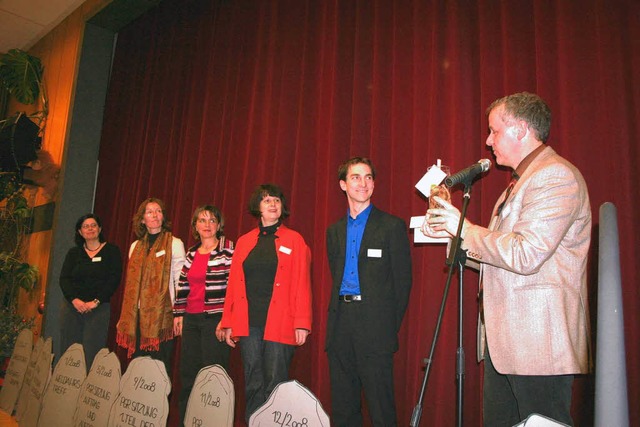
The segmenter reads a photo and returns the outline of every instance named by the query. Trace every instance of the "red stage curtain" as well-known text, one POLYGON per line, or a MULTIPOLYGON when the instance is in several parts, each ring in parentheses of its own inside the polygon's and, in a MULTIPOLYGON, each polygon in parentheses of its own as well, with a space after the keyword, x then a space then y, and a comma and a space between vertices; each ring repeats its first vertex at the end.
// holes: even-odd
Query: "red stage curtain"
MULTIPOLYGON (((168 204, 175 234, 192 245, 188 224, 195 205, 214 202, 226 214, 226 235, 233 240, 256 225, 246 208, 249 194, 258 183, 274 182, 284 187, 292 213, 287 225, 301 232, 313 250, 314 329, 309 343, 296 352, 291 375, 312 390, 330 412, 330 395, 324 343, 330 279, 325 252, 325 228, 346 213, 346 201, 338 187, 337 164, 353 155, 370 156, 377 166, 377 183, 373 201, 376 206, 406 219, 425 212, 425 201, 413 186, 438 157, 454 171, 491 155, 484 145, 487 126, 484 112, 491 100, 523 89, 540 94, 551 106, 554 116, 549 144, 581 169, 589 186, 595 224, 589 274, 593 328, 596 313, 598 207, 607 200, 618 206, 622 256, 630 403, 640 400, 638 273, 634 247, 640 239, 637 173, 640 112, 640 55, 640 4, 636 0, 448 1, 317 1, 313 0, 166 1, 119 33, 106 109, 95 210, 104 218, 106 235, 125 252, 133 238, 130 220, 138 204, 149 195, 161 198, 168 204)), ((414 286, 401 333, 401 347, 396 356, 396 396, 400 424, 408 425, 423 377, 422 362, 429 350, 446 275, 443 246, 413 245, 414 286)), ((421 425, 455 425, 456 287, 450 295, 426 393, 421 425)), ((475 342, 477 273, 466 273, 464 335, 466 362, 464 425, 481 425, 481 367, 475 363, 475 342)), ((468 218, 487 225, 492 205, 509 180, 509 173, 496 167, 474 187, 468 218)), ((593 424, 593 376, 583 376, 576 381, 574 404, 576 426, 593 424)), ((243 403, 240 357, 235 349, 231 372, 238 392, 237 420, 242 419, 243 403)), ((631 404, 631 425, 640 425, 640 406, 631 404)), ((119 314, 120 294, 114 297, 114 326, 119 314)), ((460 205, 459 190, 452 197, 460 205)))

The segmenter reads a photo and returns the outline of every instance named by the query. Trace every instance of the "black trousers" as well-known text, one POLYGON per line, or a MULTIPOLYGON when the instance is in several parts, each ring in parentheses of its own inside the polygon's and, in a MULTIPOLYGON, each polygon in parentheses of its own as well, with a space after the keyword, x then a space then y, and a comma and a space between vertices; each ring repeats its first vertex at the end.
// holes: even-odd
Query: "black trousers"
POLYGON ((353 325, 358 323, 354 321, 361 316, 361 302, 346 303, 340 302, 335 327, 336 332, 331 346, 327 351, 330 371, 332 411, 332 425, 339 427, 348 427, 361 426, 363 422, 361 406, 361 393, 364 392, 370 417, 374 426, 386 427, 397 426, 397 421, 394 394, 393 365, 393 352, 378 352, 371 349, 376 345, 363 342, 359 338, 359 331, 353 325))
POLYGON ((73 344, 78 343, 83 345, 87 371, 89 371, 96 355, 100 349, 106 347, 110 317, 110 303, 105 303, 101 304, 95 309, 90 312, 82 314, 77 311, 72 304, 65 299, 62 303, 60 316, 61 338, 61 352, 63 353, 73 344))
POLYGON ((485 362, 483 392, 484 427, 511 427, 526 419, 532 413, 540 414, 571 426, 573 422, 570 413, 572 393, 573 375, 540 376, 506 375, 498 373, 493 365, 488 349, 485 352, 485 362))
POLYGON ((189 398, 198 373, 203 368, 216 364, 228 370, 230 354, 230 347, 224 342, 220 342, 215 335, 216 328, 222 317, 222 313, 210 314, 203 313, 195 314, 186 313, 183 318, 180 358, 180 372, 181 386, 179 398, 180 420, 184 419, 189 398))
POLYGON ((139 322, 136 332, 136 349, 132 356, 134 358, 144 356, 148 356, 153 359, 162 361, 165 367, 169 380, 172 378, 172 363, 175 339, 163 341, 159 343, 159 349, 156 351, 141 350, 140 345, 140 333, 139 322))

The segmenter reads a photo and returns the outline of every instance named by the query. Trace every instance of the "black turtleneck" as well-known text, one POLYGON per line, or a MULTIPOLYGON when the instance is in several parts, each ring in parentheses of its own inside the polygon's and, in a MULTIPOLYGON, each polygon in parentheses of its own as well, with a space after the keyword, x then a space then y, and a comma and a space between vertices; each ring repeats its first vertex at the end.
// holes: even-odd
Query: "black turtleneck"
POLYGON ((277 269, 278 262, 275 245, 276 234, 275 234, 281 223, 279 222, 270 226, 259 226, 259 237, 256 245, 248 255, 243 264, 243 268, 245 276, 246 296, 247 294, 249 313, 249 325, 257 327, 265 327, 267 314, 272 295, 273 286, 277 269))
POLYGON ((148 233, 148 243, 147 254, 150 252, 152 247, 155 243, 160 235, 161 232, 157 232, 159 233, 153 234, 148 233))

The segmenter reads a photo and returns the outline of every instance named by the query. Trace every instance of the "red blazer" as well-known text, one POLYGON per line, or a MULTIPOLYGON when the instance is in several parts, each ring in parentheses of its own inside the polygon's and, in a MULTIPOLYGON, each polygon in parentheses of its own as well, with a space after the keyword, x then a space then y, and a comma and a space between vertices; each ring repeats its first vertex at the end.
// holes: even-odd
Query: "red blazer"
MULTIPOLYGON (((267 340, 296 346, 295 329, 306 329, 311 331, 312 317, 311 277, 310 273, 311 253, 303 238, 299 233, 281 225, 275 234, 275 242, 278 261, 278 266, 274 282, 272 296, 267 315, 264 337, 267 340)), ((221 324, 221 328, 232 328, 233 337, 249 336, 248 307, 243 264, 248 255, 256 245, 259 235, 259 229, 255 228, 238 239, 232 261, 221 324)))

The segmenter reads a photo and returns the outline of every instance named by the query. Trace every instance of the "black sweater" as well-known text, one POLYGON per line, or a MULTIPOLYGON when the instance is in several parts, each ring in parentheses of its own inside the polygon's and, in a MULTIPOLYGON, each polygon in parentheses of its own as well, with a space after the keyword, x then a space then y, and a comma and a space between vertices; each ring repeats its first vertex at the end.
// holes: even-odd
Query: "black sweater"
POLYGON ((64 297, 70 302, 76 298, 86 302, 96 299, 107 304, 120 283, 122 271, 122 260, 119 248, 112 244, 106 243, 93 258, 90 258, 82 247, 75 246, 68 251, 64 261, 60 277, 60 284, 64 297))

